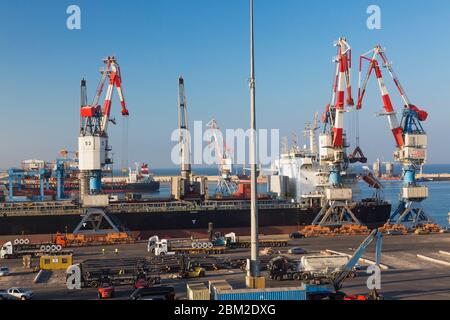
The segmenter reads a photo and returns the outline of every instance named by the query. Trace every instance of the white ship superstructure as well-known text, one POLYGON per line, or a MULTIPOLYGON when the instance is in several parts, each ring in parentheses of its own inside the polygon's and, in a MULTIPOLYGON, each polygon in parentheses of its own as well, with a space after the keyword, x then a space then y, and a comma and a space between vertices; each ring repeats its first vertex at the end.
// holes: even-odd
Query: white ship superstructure
MULTIPOLYGON (((279 158, 272 163, 271 168, 272 175, 269 179, 269 191, 277 194, 280 196, 286 196, 300 203, 319 205, 325 193, 325 188, 328 184, 329 176, 328 166, 320 163, 320 155, 327 151, 326 144, 320 142, 320 147, 317 149, 317 137, 316 132, 318 128, 317 114, 313 125, 307 123, 304 134, 308 138, 309 146, 302 149, 295 145, 290 148, 284 148, 279 158)), ((352 189, 353 195, 360 193, 357 175, 348 168, 345 170, 341 172, 342 184, 352 189)))

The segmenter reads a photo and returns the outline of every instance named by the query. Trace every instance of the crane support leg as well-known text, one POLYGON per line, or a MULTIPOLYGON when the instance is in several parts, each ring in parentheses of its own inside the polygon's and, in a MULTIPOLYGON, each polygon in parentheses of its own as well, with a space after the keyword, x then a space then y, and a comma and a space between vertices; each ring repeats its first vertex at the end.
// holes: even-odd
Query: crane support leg
POLYGON ((407 227, 414 228, 421 224, 428 223, 432 223, 433 221, 430 216, 426 213, 421 205, 421 202, 417 201, 409 200, 401 200, 396 210, 392 215, 390 219, 390 223, 395 224, 402 224, 407 227))
POLYGON ((118 223, 113 221, 113 220, 104 210, 100 209, 88 208, 81 221, 75 229, 74 228, 73 234, 105 234, 114 232, 115 233, 119 233, 120 231, 118 223))
POLYGON ((347 203, 342 201, 328 201, 322 208, 313 221, 312 225, 327 226, 341 226, 347 224, 351 224, 362 225, 349 207, 347 203))

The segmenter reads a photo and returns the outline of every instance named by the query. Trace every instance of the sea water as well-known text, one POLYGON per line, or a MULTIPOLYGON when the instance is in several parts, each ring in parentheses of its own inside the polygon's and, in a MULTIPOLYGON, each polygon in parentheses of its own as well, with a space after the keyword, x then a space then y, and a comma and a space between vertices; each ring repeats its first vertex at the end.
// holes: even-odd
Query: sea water
MULTIPOLYGON (((431 181, 429 182, 421 182, 421 185, 426 185, 429 189, 429 197, 421 203, 426 213, 427 213, 439 224, 445 226, 449 226, 448 219, 448 212, 450 212, 450 181, 435 182, 431 181)), ((381 192, 382 198, 391 202, 394 211, 398 203, 400 190, 402 186, 402 181, 382 181, 383 189, 381 192)), ((426 165, 423 171, 425 173, 450 173, 450 165, 426 165)), ((170 193, 170 188, 168 184, 162 182, 159 192, 144 196, 147 198, 169 197, 170 193)), ((174 176, 180 173, 178 168, 169 168, 167 169, 151 169, 152 173, 157 176, 174 176)), ((359 182, 361 193, 355 195, 358 199, 372 197, 375 191, 369 187, 363 182, 359 182)), ((218 175, 217 169, 212 167, 207 168, 194 168, 193 172, 198 175, 218 175)), ((267 184, 258 184, 259 193, 263 193, 267 191, 267 184)), ((209 183, 209 193, 214 195, 216 187, 216 183, 209 183)), ((394 174, 400 174, 400 166, 394 166, 394 174)), ((362 170, 360 167, 356 167, 356 171, 362 170)))

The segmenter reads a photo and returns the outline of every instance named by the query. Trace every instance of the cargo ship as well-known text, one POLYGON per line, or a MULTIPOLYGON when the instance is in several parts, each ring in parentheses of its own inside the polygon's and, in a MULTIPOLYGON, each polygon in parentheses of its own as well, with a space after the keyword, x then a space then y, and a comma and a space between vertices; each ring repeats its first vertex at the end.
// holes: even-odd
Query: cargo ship
MULTIPOLYGON (((163 232, 170 235, 179 235, 199 231, 206 231, 211 221, 217 230, 242 230, 243 234, 250 226, 250 200, 220 200, 206 200, 201 203, 197 203, 182 201, 148 201, 111 203, 107 210, 108 214, 123 231, 131 231, 139 236, 144 237, 157 233, 163 232)), ((54 234, 58 232, 72 232, 80 222, 84 210, 78 205, 72 201, 21 203, 0 203, 0 235, 17 235, 54 234)), ((276 230, 282 231, 297 230, 303 226, 310 225, 320 210, 321 206, 310 206, 286 200, 274 199, 258 200, 260 230, 276 230)), ((387 221, 390 215, 391 207, 390 203, 376 198, 359 201, 352 204, 352 210, 361 223, 371 228, 380 227, 387 221)))
MULTIPOLYGON (((250 227, 250 181, 244 176, 240 176, 236 193, 228 197, 207 196, 202 199, 186 200, 165 199, 117 201, 111 202, 106 210, 107 214, 122 231, 131 231, 135 236, 143 238, 158 234, 164 236, 186 236, 205 233, 209 223, 213 223, 215 229, 225 232, 229 230, 243 234, 248 234, 250 227)), ((258 210, 260 232, 273 234, 292 232, 311 224, 322 208, 324 196, 323 189, 327 175, 317 159, 318 155, 313 145, 309 151, 290 150, 273 163, 271 175, 267 176, 268 186, 267 193, 259 188, 258 210)), ((29 235, 42 234, 51 235, 57 232, 72 232, 80 222, 84 211, 82 207, 74 201, 54 201, 56 202, 0 203, 0 235, 29 235)), ((349 208, 361 224, 373 228, 381 227, 389 220, 392 205, 375 194, 372 198, 353 201, 349 204, 349 208)), ((355 195, 358 191, 358 177, 348 169, 343 181, 353 188, 355 195)))

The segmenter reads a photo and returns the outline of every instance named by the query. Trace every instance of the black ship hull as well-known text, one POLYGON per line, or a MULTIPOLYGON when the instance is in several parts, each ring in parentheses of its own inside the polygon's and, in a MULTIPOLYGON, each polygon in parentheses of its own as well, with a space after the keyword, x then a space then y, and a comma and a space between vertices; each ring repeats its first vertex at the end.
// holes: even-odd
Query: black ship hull
MULTIPOLYGON (((137 212, 117 211, 109 214, 114 220, 118 221, 123 229, 142 234, 166 230, 198 230, 205 231, 208 227, 208 223, 212 222, 216 230, 225 229, 250 228, 250 210, 246 209, 218 209, 214 210, 208 209, 152 212, 137 212)), ((59 214, 41 215, 8 215, 0 216, 0 235, 17 235, 54 234, 58 232, 72 232, 79 223, 81 219, 79 214, 59 214)), ((298 228, 306 225, 310 225, 321 208, 281 208, 259 209, 259 227, 293 227, 298 228)), ((384 202, 379 203, 362 203, 351 209, 359 221, 370 228, 381 227, 389 218, 391 210, 391 204, 384 202)))

